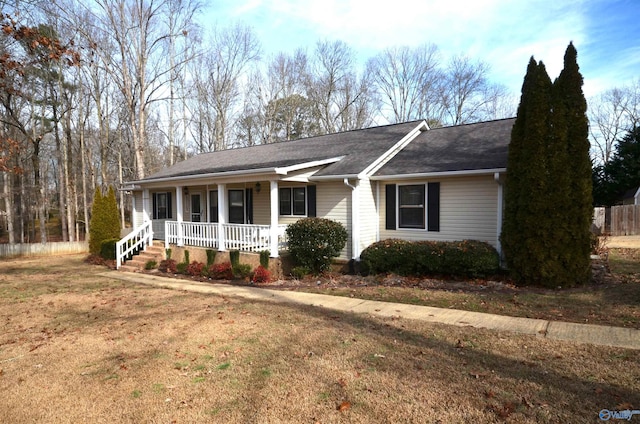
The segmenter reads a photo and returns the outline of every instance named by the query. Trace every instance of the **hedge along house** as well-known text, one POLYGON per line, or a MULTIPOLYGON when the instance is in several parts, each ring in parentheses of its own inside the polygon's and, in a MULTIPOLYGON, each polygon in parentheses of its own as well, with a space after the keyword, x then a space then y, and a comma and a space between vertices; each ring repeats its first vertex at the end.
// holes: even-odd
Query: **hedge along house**
POLYGON ((133 194, 133 231, 118 244, 118 266, 134 247, 143 248, 155 238, 165 240, 166 245, 191 246, 229 250, 254 251, 269 250, 272 257, 278 257, 281 250, 286 248, 285 226, 303 217, 324 217, 343 223, 350 237, 339 259, 358 260, 362 250, 372 243, 387 238, 414 240, 456 240, 471 239, 485 241, 500 250, 499 239, 502 215, 502 184, 506 170, 507 150, 514 118, 441 128, 430 129, 425 121, 416 121, 257 146, 200 154, 126 186, 133 194))

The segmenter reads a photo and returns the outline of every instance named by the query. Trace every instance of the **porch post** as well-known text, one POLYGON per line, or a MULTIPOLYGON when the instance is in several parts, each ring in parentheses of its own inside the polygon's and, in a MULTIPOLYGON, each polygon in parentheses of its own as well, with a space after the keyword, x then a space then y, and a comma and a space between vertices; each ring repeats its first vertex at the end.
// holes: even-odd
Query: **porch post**
POLYGON ((226 184, 218 184, 218 251, 225 251, 226 249, 225 241, 224 226, 227 222, 228 209, 226 203, 226 184))
POLYGON ((177 246, 184 246, 183 225, 182 227, 183 217, 183 195, 182 191, 183 187, 181 186, 176 186, 176 209, 177 231, 177 246))
POLYGON ((279 211, 278 204, 279 206, 278 191, 278 180, 271 180, 270 183, 270 256, 276 259, 279 255, 278 248, 278 225, 279 211))
MULTIPOLYGON (((147 222, 151 222, 151 214, 149 213, 152 208, 150 196, 149 189, 143 189, 143 199, 142 203, 143 209, 143 224, 146 224, 147 222)), ((153 239, 153 226, 151 223, 150 230, 149 241, 150 239, 149 245, 152 245, 153 239)), ((146 245, 145 248, 146 250, 146 245)))
POLYGON ((142 196, 142 207, 143 223, 150 221, 149 204, 150 197, 149 194, 149 189, 143 189, 142 196))

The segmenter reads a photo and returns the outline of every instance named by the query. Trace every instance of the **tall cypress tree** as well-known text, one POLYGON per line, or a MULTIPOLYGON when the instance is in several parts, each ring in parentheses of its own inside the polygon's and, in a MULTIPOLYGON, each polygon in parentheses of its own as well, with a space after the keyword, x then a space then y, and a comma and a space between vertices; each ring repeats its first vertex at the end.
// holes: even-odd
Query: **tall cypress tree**
POLYGON ((543 265, 548 262, 549 250, 547 244, 552 227, 545 219, 548 188, 547 167, 548 158, 547 149, 551 101, 551 81, 542 62, 538 63, 532 57, 529 63, 522 87, 521 99, 513 129, 509 149, 505 187, 505 208, 501 240, 506 262, 515 280, 520 283, 541 283, 545 276, 543 265))
POLYGON ((523 85, 521 99, 509 149, 505 190, 505 211, 501 239, 507 264, 515 280, 521 284, 539 284, 552 287, 570 286, 588 281, 590 273, 590 228, 592 212, 591 188, 592 184, 586 112, 586 101, 582 92, 582 78, 577 63, 576 49, 570 43, 565 54, 563 70, 552 86, 543 64, 531 59, 523 85))
POLYGON ((560 285, 572 285, 586 283, 590 277, 590 230, 592 218, 592 167, 589 153, 590 147, 588 135, 587 103, 582 90, 583 80, 577 61, 577 51, 571 42, 565 52, 563 69, 553 85, 553 114, 555 141, 560 144, 554 146, 554 152, 564 164, 556 170, 555 177, 565 198, 562 207, 563 212, 558 218, 559 230, 564 232, 559 238, 564 244, 557 247, 561 253, 561 267, 564 272, 559 274, 558 281, 560 285))

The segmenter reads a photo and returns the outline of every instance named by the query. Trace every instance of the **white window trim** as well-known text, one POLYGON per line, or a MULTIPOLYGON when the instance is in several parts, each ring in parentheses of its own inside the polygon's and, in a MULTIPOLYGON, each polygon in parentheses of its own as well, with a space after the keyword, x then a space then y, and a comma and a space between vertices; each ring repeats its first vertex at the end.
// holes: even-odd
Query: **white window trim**
MULTIPOLYGON (((427 182, 422 183, 418 182, 413 183, 399 184, 396 185, 396 231, 414 231, 427 232, 428 213, 427 209, 428 201, 427 182), (423 202, 422 206, 423 212, 423 227, 404 227, 400 225, 400 213, 401 209, 400 198, 400 188, 405 186, 423 186, 424 194, 423 202)), ((415 207, 416 209, 419 207, 415 207)))

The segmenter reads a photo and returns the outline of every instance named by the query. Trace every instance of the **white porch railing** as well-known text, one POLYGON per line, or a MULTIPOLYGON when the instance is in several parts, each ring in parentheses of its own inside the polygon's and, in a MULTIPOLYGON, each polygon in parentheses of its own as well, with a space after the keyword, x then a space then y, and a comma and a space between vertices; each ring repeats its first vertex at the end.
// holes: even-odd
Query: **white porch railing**
POLYGON ((145 250, 147 245, 151 246, 153 242, 152 224, 149 220, 116 243, 116 266, 118 270, 122 264, 128 257, 133 256, 134 252, 145 250))
POLYGON ((165 221, 165 246, 172 244, 182 244, 192 246, 212 248, 218 248, 218 224, 212 223, 180 222, 180 227, 176 221, 165 221), (182 233, 180 236, 180 228, 182 233))
MULTIPOLYGON (((165 226, 165 245, 175 244, 200 247, 219 248, 218 223, 207 223, 166 221, 165 226)), ((223 224, 225 249, 256 252, 270 249, 271 233, 271 227, 267 225, 239 224, 223 224)), ((286 232, 287 225, 278 225, 278 249, 283 249, 287 247, 286 232)))

